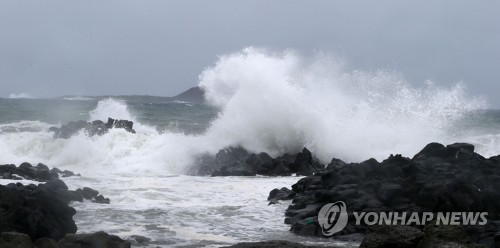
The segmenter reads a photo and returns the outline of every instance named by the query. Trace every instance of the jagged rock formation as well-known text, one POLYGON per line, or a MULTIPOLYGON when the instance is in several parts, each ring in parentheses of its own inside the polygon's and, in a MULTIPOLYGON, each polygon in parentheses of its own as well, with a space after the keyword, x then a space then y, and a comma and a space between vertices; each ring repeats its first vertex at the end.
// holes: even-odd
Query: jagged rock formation
POLYGON ((54 138, 60 138, 67 139, 83 130, 88 136, 101 135, 106 134, 109 130, 114 128, 123 129, 131 133, 135 133, 135 130, 133 128, 133 122, 128 120, 117 120, 110 118, 108 118, 107 124, 100 120, 97 120, 90 122, 83 121, 71 122, 58 128, 56 127, 51 127, 50 130, 54 132, 54 138))
POLYGON ((465 228, 473 243, 490 243, 487 247, 491 247, 491 240, 495 241, 498 234, 498 223, 500 208, 500 156, 492 157, 488 159, 474 152, 474 145, 459 143, 446 146, 436 143, 431 143, 411 159, 398 155, 392 156, 381 162, 372 159, 359 163, 348 164, 334 158, 324 172, 303 178, 293 185, 292 189, 295 194, 292 203, 286 211, 285 223, 290 224, 292 232, 302 235, 323 235, 317 219, 320 208, 326 204, 344 200, 347 206, 347 210, 350 215, 348 225, 338 235, 367 232, 368 227, 363 225, 355 225, 351 212, 388 212, 390 211, 416 213, 429 212, 488 212, 488 219, 491 226, 474 226, 465 228))
POLYGON ((202 175, 223 176, 253 176, 257 175, 274 176, 289 176, 293 174, 300 175, 311 175, 324 169, 324 165, 320 163, 314 158, 309 150, 305 148, 299 153, 295 155, 286 154, 277 158, 273 158, 266 153, 253 154, 240 147, 230 147, 219 151, 214 157, 210 156, 205 156, 201 158, 199 163, 193 169, 192 174, 202 175))

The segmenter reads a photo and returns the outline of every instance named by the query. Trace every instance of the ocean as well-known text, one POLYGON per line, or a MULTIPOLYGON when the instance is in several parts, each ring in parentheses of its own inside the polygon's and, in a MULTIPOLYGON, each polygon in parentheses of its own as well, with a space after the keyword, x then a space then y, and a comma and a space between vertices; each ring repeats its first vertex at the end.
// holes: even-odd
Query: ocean
MULTIPOLYGON (((199 86, 205 90, 206 103, 179 101, 149 102, 147 97, 116 97, 0 98, 0 164, 43 163, 51 167, 71 170, 83 176, 64 178, 70 189, 90 186, 112 200, 110 205, 87 202, 71 204, 78 210, 74 218, 80 232, 105 231, 125 238, 140 234, 152 240, 145 245, 152 247, 214 247, 246 241, 281 239, 310 244, 329 244, 329 239, 296 236, 289 231, 290 227, 284 223, 284 213, 290 201, 268 206, 267 197, 271 189, 291 186, 301 177, 212 177, 204 175, 189 175, 190 168, 196 167, 197 158, 205 153, 214 154, 221 149, 231 146, 241 146, 252 152, 267 152, 273 156, 296 152, 306 146, 325 165, 334 157, 350 162, 358 162, 371 158, 382 160, 393 153, 411 157, 430 142, 452 143, 467 142, 474 144, 477 152, 486 157, 500 154, 500 111, 490 107, 485 99, 469 95, 465 85, 460 84, 450 87, 441 87, 428 81, 419 87, 408 84, 400 74, 389 71, 346 71, 341 66, 322 58, 306 65, 293 54, 273 55, 247 48, 242 54, 223 56, 215 65, 201 72, 199 86), (88 137, 84 132, 67 139, 55 139, 49 128, 80 120, 105 120, 109 118, 133 120, 136 135, 120 129, 113 129, 105 135, 88 137)), ((336 241, 338 245, 355 246, 355 244, 336 241)))

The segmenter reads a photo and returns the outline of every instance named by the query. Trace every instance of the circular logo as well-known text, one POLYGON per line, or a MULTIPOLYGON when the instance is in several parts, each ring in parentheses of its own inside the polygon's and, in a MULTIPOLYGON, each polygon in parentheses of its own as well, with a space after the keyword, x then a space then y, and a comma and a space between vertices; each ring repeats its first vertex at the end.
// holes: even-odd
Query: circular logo
POLYGON ((321 209, 318 214, 318 220, 319 224, 322 229, 323 235, 327 236, 331 236, 336 233, 344 229, 348 221, 348 217, 346 208, 346 204, 342 201, 337 201, 337 202, 324 205, 321 209))

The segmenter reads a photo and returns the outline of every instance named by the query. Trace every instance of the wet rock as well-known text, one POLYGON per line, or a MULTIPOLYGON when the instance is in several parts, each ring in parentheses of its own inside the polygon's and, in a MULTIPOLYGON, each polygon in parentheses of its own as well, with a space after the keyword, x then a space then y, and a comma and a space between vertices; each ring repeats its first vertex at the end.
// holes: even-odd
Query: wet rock
POLYGON ((4 232, 0 233, 0 248, 34 248, 34 247, 29 236, 25 234, 16 232, 4 232))
POLYGON ((303 150, 299 153, 296 156, 294 163, 289 166, 292 173, 297 173, 295 174, 300 175, 309 176, 322 171, 324 169, 324 165, 320 164, 317 160, 314 159, 311 153, 307 148, 303 148, 303 150))
POLYGON ((295 192, 285 187, 284 187, 280 189, 273 189, 270 193, 268 198, 269 204, 269 205, 274 204, 281 200, 291 200, 295 196, 295 192))
POLYGON ((110 199, 108 198, 103 197, 105 196, 99 195, 95 197, 94 200, 91 201, 95 203, 106 204, 110 204, 110 199))
POLYGON ((286 154, 280 157, 274 159, 265 153, 252 154, 240 147, 235 148, 231 147, 226 149, 220 150, 212 161, 205 156, 201 162, 201 169, 197 171, 209 171, 212 176, 253 176, 257 175, 274 176, 289 176, 294 173, 298 175, 311 175, 323 170, 325 167, 314 159, 310 151, 305 148, 299 153, 295 155, 286 154), (210 167, 212 170, 206 170, 210 167))
POLYGON ((84 199, 90 200, 95 203, 108 204, 110 204, 110 199, 105 197, 101 195, 100 196, 98 191, 88 187, 83 187, 85 188, 81 189, 80 188, 74 191, 74 193, 84 199))
POLYGON ((35 247, 38 248, 59 248, 59 247, 58 243, 54 240, 47 238, 40 238, 34 242, 35 247))
POLYGON ((62 239, 58 243, 61 248, 96 248, 104 247, 109 248, 127 248, 131 247, 131 243, 122 239, 119 237, 114 235, 110 235, 106 233, 101 231, 101 232, 92 233, 88 234, 68 234, 62 239))
POLYGON ((419 247, 439 248, 440 247, 460 247, 469 248, 480 247, 472 243, 468 235, 465 231, 462 226, 449 226, 443 225, 437 226, 433 225, 429 225, 424 228, 423 232, 424 234, 421 241, 419 243, 419 247))
POLYGON ((96 120, 91 122, 81 121, 71 122, 58 128, 56 127, 51 127, 49 130, 54 132, 54 138, 60 138, 67 139, 76 134, 83 131, 89 136, 99 135, 103 135, 107 133, 110 129, 114 128, 123 129, 131 133, 135 133, 135 130, 133 128, 133 122, 126 120, 116 120, 109 117, 107 123, 102 122, 104 121, 96 120))
POLYGON ((11 164, 4 165, 0 165, 0 175, 2 175, 2 178, 5 179, 19 180, 23 179, 39 181, 44 182, 56 179, 59 177, 57 173, 52 171, 45 165, 40 163, 35 166, 31 165, 30 163, 24 162, 17 167, 11 164))
POLYGON ((131 237, 130 235, 130 240, 135 243, 140 244, 145 244, 151 241, 151 239, 147 237, 138 235, 132 235, 131 237))
POLYGON ((77 188, 76 193, 80 195, 85 199, 92 199, 98 196, 99 194, 99 192, 98 191, 88 187, 84 187, 83 189, 78 189, 77 188))
POLYGON ((416 248, 423 235, 421 231, 416 228, 408 226, 375 226, 371 228, 371 231, 365 236, 359 248, 378 248, 387 247, 410 248, 416 248))
POLYGON ((61 175, 63 178, 65 177, 78 176, 82 176, 79 174, 75 174, 74 172, 67 170, 65 170, 63 171, 57 168, 53 168, 52 170, 51 168, 51 172, 54 172, 61 175))
POLYGON ((334 157, 328 165, 327 164, 326 171, 330 171, 339 169, 346 165, 347 164, 343 161, 339 159, 335 158, 334 157))
POLYGON ((65 200, 58 197, 57 190, 64 186, 58 183, 52 185, 44 186, 29 185, 25 186, 19 183, 17 184, 0 185, 0 232, 18 232, 27 234, 34 240, 45 237, 57 240, 61 238, 66 234, 76 232, 77 228, 72 218, 76 211, 71 206, 70 208, 65 200))
MULTIPOLYGON (((325 171, 300 179, 296 184, 292 185, 292 190, 296 193, 291 204, 286 211, 285 223, 291 224, 291 231, 298 234, 322 236, 322 232, 316 220, 319 209, 326 204, 341 201, 346 202, 348 214, 355 212, 387 212, 391 211, 406 212, 488 212, 488 222, 493 222, 499 219, 500 203, 500 159, 494 157, 487 159, 474 152, 474 148, 471 144, 457 143, 446 146, 436 143, 431 143, 426 146, 411 159, 398 155, 393 155, 381 162, 371 159, 358 163, 347 164, 340 160, 334 158, 325 171)), ((494 228, 490 230, 477 228, 467 228, 467 236, 473 237, 472 242, 477 243, 481 242, 491 244, 495 238, 495 234, 499 229, 494 228)), ((366 225, 354 225, 354 218, 350 218, 347 227, 335 235, 343 235, 355 233, 365 233, 368 229, 366 225)), ((308 153, 304 152, 299 161, 310 161, 308 153)))
MULTIPOLYGON (((298 243, 288 241, 278 240, 272 240, 274 241, 253 242, 246 242, 240 243, 230 246, 226 246, 226 248, 308 248, 325 247, 323 246, 309 246, 298 243)), ((336 247, 334 246, 328 246, 331 247, 336 247)))

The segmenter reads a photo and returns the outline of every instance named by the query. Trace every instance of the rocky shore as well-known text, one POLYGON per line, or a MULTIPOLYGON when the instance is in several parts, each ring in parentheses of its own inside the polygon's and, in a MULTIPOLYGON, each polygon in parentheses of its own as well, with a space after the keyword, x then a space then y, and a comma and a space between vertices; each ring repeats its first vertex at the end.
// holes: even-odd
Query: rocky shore
POLYGON ((40 164, 33 166, 27 162, 17 166, 13 165, 0 165, 0 175, 1 179, 20 180, 29 180, 43 182, 37 185, 33 184, 24 185, 20 183, 10 183, 6 185, 0 185, 0 247, 15 247, 19 248, 30 247, 42 247, 46 248, 69 247, 130 247, 130 243, 115 236, 100 232, 88 234, 75 234, 78 229, 72 217, 76 214, 76 210, 68 205, 71 201, 78 201, 89 200, 95 203, 109 204, 110 200, 101 195, 98 191, 87 187, 75 190, 69 190, 65 183, 58 176, 78 176, 69 171, 62 171, 56 168, 50 169, 46 165, 40 164))
POLYGON ((347 227, 334 235, 347 235, 356 233, 367 234, 360 247, 443 247, 500 247, 500 219, 498 214, 500 210, 500 156, 485 158, 474 152, 474 145, 459 143, 446 146, 432 142, 412 158, 407 158, 400 155, 392 155, 382 162, 372 159, 359 163, 347 163, 335 158, 326 167, 324 171, 301 179, 290 190, 286 188, 273 190, 268 197, 271 203, 291 199, 292 203, 286 211, 284 221, 291 226, 291 232, 301 235, 324 236, 318 221, 318 213, 325 204, 342 201, 346 203, 348 216, 347 227), (373 212, 378 213, 397 212, 401 213, 446 212, 487 212, 488 225, 444 226, 422 225, 396 226, 356 225, 353 212, 373 212))
MULTIPOLYGON (((341 201, 346 203, 348 220, 345 228, 333 235, 332 239, 358 239, 362 248, 393 247, 477 247, 500 248, 500 156, 485 158, 474 151, 474 145, 458 143, 445 146, 437 143, 430 143, 412 158, 392 154, 381 162, 371 159, 358 163, 347 163, 335 158, 327 165, 320 164, 307 148, 296 154, 286 154, 274 159, 265 153, 253 154, 241 148, 229 148, 221 150, 214 156, 202 156, 197 167, 191 169, 191 173, 214 176, 288 176, 292 175, 305 176, 289 188, 285 187, 271 191, 268 198, 269 204, 290 204, 284 215, 284 222, 290 225, 290 231, 298 235, 309 236, 324 236, 318 217, 319 210, 326 204, 341 201), (415 214, 444 212, 485 213, 486 225, 436 225, 432 222, 394 225, 355 223, 354 212, 395 213, 415 214)), ((86 199, 96 203, 111 202, 97 191, 87 187, 71 191, 59 177, 80 176, 70 171, 63 171, 40 164, 34 166, 28 163, 18 165, 0 165, 0 178, 12 180, 29 180, 42 182, 38 185, 15 183, 0 186, 0 247, 130 247, 131 243, 118 237, 101 232, 89 234, 75 234, 77 230, 73 217, 76 212, 68 203, 86 199)), ((229 247, 309 247, 304 245, 285 241, 267 241, 261 242, 236 244, 229 247)))
POLYGON ((285 154, 277 158, 273 158, 265 152, 253 154, 240 147, 230 147, 219 151, 215 156, 210 156, 206 155, 201 157, 195 167, 191 169, 190 173, 196 175, 227 176, 254 176, 258 175, 269 176, 286 176, 297 175, 308 176, 323 171, 324 166, 315 159, 310 151, 306 148, 296 154, 285 154))
POLYGON ((71 122, 60 127, 51 127, 50 131, 54 132, 54 138, 60 138, 67 139, 83 130, 88 136, 103 135, 107 133, 111 129, 123 129, 131 133, 135 133, 135 130, 133 128, 133 122, 128 120, 116 120, 112 118, 108 118, 106 123, 100 120, 95 120, 91 122, 81 121, 71 122))

